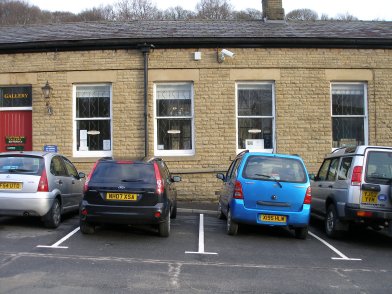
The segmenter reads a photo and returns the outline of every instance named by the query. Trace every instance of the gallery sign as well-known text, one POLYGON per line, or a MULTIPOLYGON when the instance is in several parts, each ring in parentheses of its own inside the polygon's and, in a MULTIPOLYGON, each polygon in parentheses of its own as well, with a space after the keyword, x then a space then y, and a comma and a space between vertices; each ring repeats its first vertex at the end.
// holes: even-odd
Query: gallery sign
POLYGON ((8 144, 25 144, 26 142, 26 137, 22 136, 6 136, 5 139, 5 143, 8 144))
POLYGON ((32 105, 32 86, 9 86, 5 87, 0 87, 0 107, 31 107, 32 105))

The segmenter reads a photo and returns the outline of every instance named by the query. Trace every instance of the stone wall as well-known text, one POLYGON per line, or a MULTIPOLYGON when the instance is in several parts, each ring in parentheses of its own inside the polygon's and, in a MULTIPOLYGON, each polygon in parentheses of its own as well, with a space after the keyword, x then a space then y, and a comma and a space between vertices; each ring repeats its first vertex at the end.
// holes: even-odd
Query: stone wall
MULTIPOLYGON (((236 154, 236 118, 235 85, 237 81, 273 81, 275 85, 276 151, 282 153, 294 153, 302 156, 310 172, 315 173, 325 154, 332 151, 331 127, 331 112, 330 83, 335 81, 366 82, 368 87, 369 144, 392 145, 392 118, 390 111, 392 104, 392 50, 320 49, 255 49, 225 48, 236 53, 235 58, 228 58, 222 63, 217 63, 217 49, 154 49, 149 56, 148 116, 149 154, 154 154, 153 84, 160 81, 190 81, 194 83, 195 156, 164 158, 172 172, 182 176, 183 181, 177 184, 180 199, 197 200, 217 200, 216 192, 222 183, 214 176, 218 172, 226 170, 236 154), (197 61, 192 58, 195 51, 202 52, 202 59, 197 61)), ((59 151, 72 159, 80 170, 88 172, 97 158, 83 158, 73 157, 73 83, 112 83, 113 95, 112 107, 113 113, 113 156, 144 156, 143 85, 143 54, 138 50, 108 50, 102 51, 11 54, 0 56, 0 85, 33 85, 33 148, 40 151, 45 144, 58 144, 59 151), (54 89, 50 102, 54 112, 52 116, 47 115, 41 88, 47 80, 54 89)))

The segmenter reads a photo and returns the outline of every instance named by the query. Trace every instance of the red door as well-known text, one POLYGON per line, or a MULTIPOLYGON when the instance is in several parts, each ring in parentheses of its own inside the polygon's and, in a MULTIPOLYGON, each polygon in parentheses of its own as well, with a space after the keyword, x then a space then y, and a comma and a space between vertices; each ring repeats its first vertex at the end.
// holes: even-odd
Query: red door
POLYGON ((0 152, 9 151, 19 150, 32 151, 32 111, 0 111, 0 152))

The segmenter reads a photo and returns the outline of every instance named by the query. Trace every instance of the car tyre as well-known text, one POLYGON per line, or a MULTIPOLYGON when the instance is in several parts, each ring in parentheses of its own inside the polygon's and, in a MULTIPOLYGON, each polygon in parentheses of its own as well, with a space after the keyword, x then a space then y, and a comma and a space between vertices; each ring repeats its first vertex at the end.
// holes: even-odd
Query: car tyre
POLYGON ((167 216, 165 221, 161 223, 159 223, 158 228, 159 235, 162 237, 168 237, 170 234, 170 219, 171 217, 170 210, 169 208, 169 212, 167 216))
POLYGON ((337 212, 335 206, 332 204, 328 206, 325 219, 325 231, 328 237, 333 238, 337 238, 341 236, 342 232, 338 230, 337 231, 338 221, 339 223, 337 212))
POLYGON ((308 232, 308 227, 304 227, 302 228, 296 228, 294 229, 295 233, 295 237, 298 239, 306 240, 305 239, 307 238, 308 232))
POLYGON ((56 198, 53 203, 51 208, 48 213, 44 216, 44 223, 45 227, 50 228, 57 228, 59 225, 61 221, 61 206, 60 201, 56 198))
POLYGON ((177 202, 175 201, 173 206, 172 207, 172 211, 170 217, 171 219, 175 219, 177 214, 177 202))
POLYGON ((80 231, 84 234, 91 234, 95 233, 95 225, 93 225, 85 221, 81 220, 80 221, 80 231))
POLYGON ((230 209, 228 209, 227 218, 227 224, 226 228, 228 236, 229 235, 233 235, 233 236, 237 234, 238 232, 238 224, 234 221, 232 219, 231 213, 230 209))
POLYGON ((226 218, 222 210, 222 208, 221 203, 218 203, 218 218, 222 220, 226 218))

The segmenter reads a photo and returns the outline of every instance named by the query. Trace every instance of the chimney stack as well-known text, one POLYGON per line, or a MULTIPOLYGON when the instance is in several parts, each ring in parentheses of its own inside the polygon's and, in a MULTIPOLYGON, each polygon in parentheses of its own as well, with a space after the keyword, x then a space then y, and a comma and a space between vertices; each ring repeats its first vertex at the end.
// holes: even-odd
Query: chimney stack
POLYGON ((282 4, 282 0, 262 0, 262 10, 263 18, 269 20, 284 20, 285 15, 284 10, 282 4))

